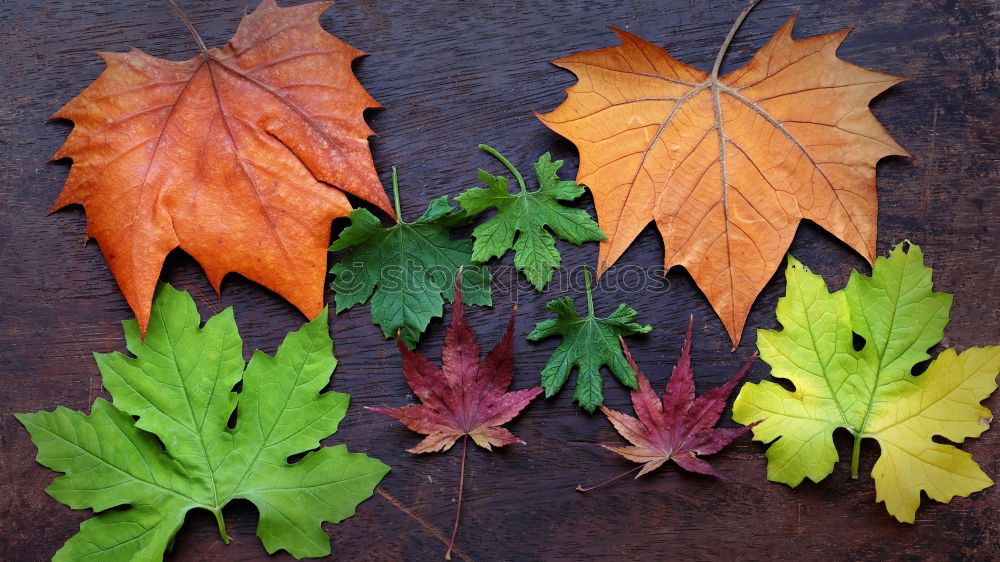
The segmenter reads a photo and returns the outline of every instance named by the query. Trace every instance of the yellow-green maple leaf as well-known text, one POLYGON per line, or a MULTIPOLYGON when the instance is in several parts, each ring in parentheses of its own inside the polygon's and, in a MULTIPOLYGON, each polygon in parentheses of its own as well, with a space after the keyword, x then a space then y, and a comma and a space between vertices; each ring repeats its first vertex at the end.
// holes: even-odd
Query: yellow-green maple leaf
POLYGON ((918 246, 900 244, 888 256, 877 259, 871 278, 853 272, 845 289, 830 294, 823 279, 789 256, 786 296, 779 300, 776 314, 784 329, 757 333, 761 358, 772 366, 772 376, 792 382, 793 392, 772 381, 744 385, 734 405, 734 420, 743 424, 764 420, 753 429, 754 439, 772 444, 768 450, 768 479, 796 486, 805 478, 818 482, 830 474, 839 457, 831 436, 836 428, 846 428, 854 437, 852 476, 857 477, 860 445, 865 437, 877 440, 882 451, 872 471, 878 498, 899 521, 913 522, 922 489, 930 498, 947 503, 955 495, 966 496, 993 484, 970 455, 951 445, 934 442, 935 434, 957 443, 986 431, 993 415, 980 403, 997 388, 996 376, 1000 368, 1000 346, 970 349, 960 354, 947 349, 918 377, 910 373, 916 364, 929 358, 927 350, 940 341, 952 301, 951 295, 932 291, 931 276, 918 246), (859 351, 853 347, 855 333, 866 341, 859 351))

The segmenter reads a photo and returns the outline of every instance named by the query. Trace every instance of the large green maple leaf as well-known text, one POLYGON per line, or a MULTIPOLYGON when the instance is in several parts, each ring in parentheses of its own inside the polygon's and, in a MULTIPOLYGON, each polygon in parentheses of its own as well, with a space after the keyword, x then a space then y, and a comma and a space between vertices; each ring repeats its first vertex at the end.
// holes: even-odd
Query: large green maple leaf
POLYGON ((600 372, 601 366, 607 366, 615 378, 631 389, 637 389, 636 374, 623 354, 622 337, 638 333, 648 333, 652 329, 650 325, 643 326, 633 322, 637 312, 623 302, 608 318, 599 318, 595 316, 589 271, 584 269, 587 301, 587 317, 581 317, 576 311, 572 297, 567 296, 548 302, 547 307, 558 316, 538 323, 527 337, 528 341, 536 341, 555 335, 561 335, 563 340, 551 356, 541 374, 541 382, 547 398, 552 396, 564 386, 572 370, 577 367, 576 386, 573 397, 581 407, 591 413, 603 403, 603 382, 600 372))
POLYGON ((330 271, 335 276, 331 286, 335 294, 336 312, 340 313, 371 298, 371 318, 387 338, 394 338, 398 333, 408 348, 413 349, 432 318, 442 316, 445 297, 451 302, 456 272, 463 267, 463 300, 468 304, 491 305, 491 278, 488 268, 472 264, 472 241, 468 239, 453 239, 450 235, 451 228, 468 221, 466 213, 452 213, 453 209, 446 195, 431 201, 423 214, 413 223, 403 222, 399 207, 397 175, 393 168, 393 189, 398 223, 387 228, 366 209, 356 209, 350 213, 351 223, 331 246, 330 251, 349 250, 330 271))
POLYGON ((472 217, 492 207, 496 207, 496 215, 474 229, 473 261, 483 263, 494 257, 500 257, 510 249, 515 251, 514 264, 539 292, 543 290, 561 264, 561 257, 555 245, 553 234, 561 239, 579 246, 585 242, 606 240, 606 236, 585 210, 564 206, 559 202, 576 200, 584 191, 584 187, 573 181, 561 181, 557 173, 564 161, 553 161, 548 153, 543 154, 534 166, 539 187, 536 191, 528 191, 522 176, 509 161, 488 145, 479 146, 501 161, 514 176, 520 188, 519 192, 513 195, 508 192, 508 179, 479 169, 478 178, 488 185, 488 189, 474 188, 467 190, 454 199, 472 217))
POLYGON ((957 443, 986 431, 992 414, 979 403, 997 388, 996 377, 1000 367, 1000 347, 972 348, 960 354, 950 349, 942 352, 919 377, 910 374, 914 366, 930 357, 926 351, 941 340, 953 297, 932 291, 931 274, 917 245, 898 245, 888 256, 877 259, 870 278, 854 271, 845 289, 830 294, 824 281, 790 256, 786 275, 788 291, 776 308, 783 331, 758 331, 758 345, 762 359, 772 366, 772 376, 792 382, 792 392, 771 381, 744 385, 734 404, 734 420, 746 424, 763 419, 753 430, 755 440, 774 443, 768 448, 768 479, 796 486, 805 478, 818 482, 831 473, 839 457, 832 438, 835 429, 844 428, 853 435, 852 476, 857 477, 860 445, 866 437, 878 441, 881 453, 872 470, 878 501, 884 501, 888 512, 901 521, 913 523, 922 490, 937 501, 948 502, 955 495, 966 496, 993 484, 970 455, 951 445, 933 441, 936 435, 957 443), (853 345, 854 333, 865 340, 859 352, 853 345))
POLYGON ((60 407, 53 411, 17 415, 38 448, 38 462, 63 474, 46 489, 51 496, 74 509, 90 508, 97 512, 56 554, 55 560, 98 559, 161 560, 190 509, 202 508, 215 514, 221 535, 228 542, 221 509, 233 498, 252 501, 260 513, 257 533, 269 554, 283 548, 296 557, 325 556, 331 552, 329 538, 321 526, 324 521, 337 522, 352 516, 358 504, 368 498, 390 467, 365 455, 349 453, 344 445, 319 448, 291 464, 288 457, 320 447, 320 440, 335 432, 348 407, 349 395, 323 391, 335 366, 326 311, 285 338, 274 358, 256 350, 248 365, 243 360, 243 346, 230 308, 201 325, 198 313, 189 295, 162 284, 155 296, 145 341, 141 340, 137 321, 124 322, 127 345, 134 358, 119 353, 94 354, 113 403, 97 398, 89 415, 60 407), (234 409, 237 421, 234 430, 227 427, 234 409), (231 390, 242 380, 241 392, 231 390))

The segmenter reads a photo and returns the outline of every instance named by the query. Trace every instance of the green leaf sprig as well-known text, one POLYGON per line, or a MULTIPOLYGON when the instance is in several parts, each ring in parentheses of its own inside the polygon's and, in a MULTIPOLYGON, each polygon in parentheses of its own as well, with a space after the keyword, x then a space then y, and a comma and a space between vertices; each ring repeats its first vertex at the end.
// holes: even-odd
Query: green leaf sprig
POLYGON ((567 381, 571 371, 576 367, 578 371, 574 398, 582 408, 591 413, 603 403, 603 382, 600 372, 601 366, 607 366, 615 378, 624 385, 632 389, 636 388, 636 375, 626 359, 622 349, 622 337, 638 333, 649 333, 652 329, 650 325, 642 326, 633 322, 637 312, 625 303, 620 304, 611 316, 604 318, 595 317, 589 270, 585 268, 584 273, 587 301, 587 317, 582 317, 577 314, 572 297, 565 296, 549 302, 546 307, 558 316, 539 323, 527 337, 528 341, 537 341, 555 335, 561 335, 563 340, 553 353, 541 374, 541 382, 547 398, 559 391, 567 381))
POLYGON ((517 181, 520 191, 514 194, 508 193, 508 179, 479 169, 478 178, 490 187, 469 189, 455 198, 463 210, 471 216, 477 215, 492 207, 496 207, 496 216, 474 228, 473 262, 484 263, 495 257, 500 257, 512 248, 515 252, 514 263, 517 270, 522 272, 537 291, 542 291, 562 263, 553 235, 578 246, 585 242, 605 240, 606 236, 585 210, 565 206, 559 202, 576 200, 584 191, 584 187, 573 181, 560 180, 557 173, 564 161, 552 161, 549 153, 544 153, 534 165, 539 188, 528 192, 523 178, 516 168, 503 156, 490 146, 481 143, 479 147, 500 160, 517 181))
POLYGON ((463 268, 463 302, 476 305, 492 305, 491 286, 492 279, 488 268, 472 263, 473 244, 471 239, 454 239, 449 235, 452 228, 468 222, 468 215, 454 210, 446 195, 432 200, 423 214, 413 223, 403 221, 399 206, 399 192, 397 174, 394 167, 392 173, 394 202, 398 223, 387 228, 370 212, 361 208, 353 210, 350 215, 351 223, 330 247, 331 251, 351 249, 330 271, 335 276, 331 286, 335 293, 336 313, 341 312, 371 299, 371 318, 386 338, 394 338, 398 333, 408 348, 413 349, 432 318, 442 316, 444 300, 453 301, 454 280, 459 268, 463 268))

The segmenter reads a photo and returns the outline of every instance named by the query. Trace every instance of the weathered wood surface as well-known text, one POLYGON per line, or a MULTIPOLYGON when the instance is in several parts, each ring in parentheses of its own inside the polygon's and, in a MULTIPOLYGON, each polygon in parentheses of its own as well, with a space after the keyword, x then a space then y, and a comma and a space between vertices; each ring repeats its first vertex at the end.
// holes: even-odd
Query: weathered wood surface
MULTIPOLYGON (((943 504, 924 502, 915 525, 898 524, 874 500, 873 480, 848 477, 849 443, 838 434, 842 462, 825 482, 791 488, 765 480, 764 446, 744 438, 711 460, 726 480, 687 475, 672 467, 583 496, 573 491, 577 483, 601 481, 630 465, 597 445, 620 442, 603 416, 589 417, 573 404, 569 388, 553 399, 532 404, 510 427, 530 444, 494 452, 470 451, 459 548, 476 560, 712 558, 900 558, 962 559, 1000 557, 1000 488, 943 504)), ((131 316, 95 243, 84 244, 85 218, 79 207, 44 216, 67 174, 67 163, 46 163, 70 129, 69 123, 44 120, 101 73, 103 63, 89 52, 137 47, 158 56, 188 59, 195 50, 189 35, 164 2, 22 0, 0 4, 0 289, 0 560, 48 559, 90 514, 62 506, 42 492, 56 474, 34 463, 35 448, 11 414, 63 406, 85 410, 103 390, 91 353, 124 349, 119 322, 131 316)), ((386 109, 370 112, 375 162, 384 179, 393 164, 400 170, 404 216, 413 217, 429 199, 473 186, 476 167, 501 168, 475 144, 489 142, 524 169, 547 149, 576 170, 576 151, 531 115, 557 106, 574 77, 546 62, 568 53, 617 44, 607 25, 624 28, 668 48, 678 59, 707 69, 744 0, 385 2, 343 0, 322 18, 326 29, 372 55, 354 65, 361 82, 386 109)), ((956 295, 943 346, 989 345, 1000 340, 998 191, 1000 142, 997 2, 974 0, 898 0, 884 1, 764 0, 737 35, 726 67, 740 66, 792 13, 798 13, 797 38, 855 26, 838 53, 849 62, 911 78, 874 101, 874 112, 914 158, 890 158, 879 165, 879 252, 906 238, 922 245, 939 289, 956 295)), ((404 451, 419 439, 395 421, 362 409, 366 405, 399 406, 411 401, 395 348, 370 323, 367 306, 360 306, 331 320, 339 363, 331 388, 352 394, 352 406, 333 442, 369 453, 394 467, 382 486, 412 512, 413 518, 377 495, 360 506, 356 517, 329 529, 337 559, 435 559, 445 548, 416 518, 447 533, 453 513, 459 454, 414 456, 404 451)), ((785 286, 778 275, 753 306, 742 346, 733 354, 721 324, 684 271, 676 268, 654 288, 602 286, 594 296, 599 309, 608 312, 621 301, 632 303, 655 331, 629 343, 641 368, 661 389, 677 354, 689 313, 695 315, 694 361, 700 393, 729 377, 755 348, 755 328, 775 328, 774 307, 785 286)), ((282 299, 234 275, 217 297, 192 259, 175 252, 164 266, 163 279, 192 292, 205 316, 233 305, 247 348, 270 351, 304 319, 282 299)), ((262 559, 267 556, 254 535, 257 514, 249 503, 236 503, 225 510, 233 542, 224 546, 208 513, 191 513, 170 556, 173 560, 262 559)), ((579 295, 579 285, 555 284, 543 295, 512 289, 510 273, 500 273, 494 309, 472 309, 469 315, 485 346, 498 339, 512 300, 520 303, 519 334, 547 315, 543 303, 562 294, 579 295)), ((853 268, 869 271, 864 259, 812 224, 803 224, 791 251, 839 289, 853 268)), ((248 0, 201 2, 181 2, 210 47, 226 42, 248 0)), ((517 344, 515 389, 531 386, 558 340, 531 345, 521 338, 517 344)), ((650 227, 621 260, 619 268, 656 268, 662 261, 662 242, 650 227)), ((1000 476, 1000 430, 963 445, 993 478, 1000 476)), ((565 265, 594 264, 597 245, 578 248, 561 243, 565 265)), ((444 324, 436 319, 419 348, 436 361, 444 324)), ((607 385, 608 405, 628 410, 626 392, 616 384, 607 385)), ((861 465, 867 475, 878 449, 866 442, 861 465)), ((769 370, 758 361, 748 378, 759 381, 769 370)), ((997 411, 1000 394, 985 403, 997 411)), ((579 205, 593 209, 588 195, 579 205)), ((497 267, 511 266, 509 254, 497 267)))

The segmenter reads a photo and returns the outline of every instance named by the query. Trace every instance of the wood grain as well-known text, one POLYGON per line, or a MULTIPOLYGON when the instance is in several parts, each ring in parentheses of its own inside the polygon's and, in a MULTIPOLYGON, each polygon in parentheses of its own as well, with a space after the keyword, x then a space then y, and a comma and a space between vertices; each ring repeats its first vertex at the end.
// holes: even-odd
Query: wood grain
MULTIPOLYGON (((691 559, 874 559, 910 557, 959 560, 1000 558, 1000 490, 996 487, 944 505, 925 501, 915 525, 897 524, 874 499, 873 480, 848 477, 849 442, 837 435, 842 458, 831 478, 792 489, 765 480, 764 446, 743 438, 711 460, 725 481, 686 475, 672 467, 583 496, 573 491, 576 484, 598 482, 630 467, 597 444, 619 442, 608 422, 571 404, 571 388, 551 400, 535 402, 509 427, 529 445, 470 454, 459 546, 471 560, 649 559, 676 556, 691 559)), ((85 219, 79 207, 45 216, 67 173, 67 162, 47 163, 71 126, 45 119, 101 73, 103 63, 90 52, 135 46, 157 56, 183 60, 196 52, 187 32, 165 4, 136 0, 23 0, 0 5, 0 201, 0 560, 49 559, 90 513, 70 510, 42 492, 55 474, 34 462, 35 449, 11 412, 87 407, 103 391, 91 353, 124 349, 119 322, 131 315, 95 243, 84 244, 85 219)), ((493 158, 474 147, 484 141, 525 169, 545 150, 576 168, 576 151, 531 115, 558 105, 574 78, 546 61, 574 52, 616 44, 607 26, 621 27, 665 47, 678 59, 707 70, 743 0, 580 0, 403 2, 342 0, 323 17, 324 28, 371 55, 355 64, 359 80, 386 109, 370 112, 375 162, 384 181, 393 165, 399 167, 404 217, 414 218, 428 199, 474 186, 477 166, 501 172, 493 158)), ((1000 338, 1000 230, 997 226, 1000 167, 998 3, 973 0, 822 1, 764 0, 739 32, 722 71, 742 65, 790 14, 798 12, 797 38, 855 26, 839 52, 842 58, 870 68, 911 78, 875 100, 872 110, 914 158, 890 158, 879 165, 879 253, 906 238, 923 246, 938 290, 956 294, 951 320, 940 348, 996 344, 1000 338)), ((331 319, 339 364, 331 388, 352 394, 352 406, 340 431, 328 441, 369 453, 394 467, 382 486, 416 516, 446 533, 453 514, 459 455, 411 455, 406 452, 420 437, 361 406, 399 406, 411 401, 395 348, 372 325, 365 305, 331 319)), ((775 328, 774 307, 785 286, 779 275, 769 283, 751 311, 743 343, 733 354, 721 324, 683 269, 626 284, 663 262, 660 237, 648 227, 595 293, 596 307, 606 315, 620 302, 630 302, 655 331, 629 341, 634 357, 657 389, 663 386, 680 347, 689 314, 695 314, 694 362, 699 393, 728 379, 755 348, 755 328, 775 328)), ((304 320, 289 304, 258 286, 231 275, 217 297, 194 261, 179 252, 169 256, 161 278, 193 294, 205 317, 233 305, 247 348, 270 351, 304 320)), ((445 547, 419 522, 378 495, 361 505, 355 518, 328 528, 337 559, 426 560, 442 556, 445 547)), ((208 513, 190 513, 170 560, 253 560, 267 557, 255 535, 256 513, 251 504, 236 502, 225 511, 233 543, 223 544, 208 513)), ((471 308, 469 319, 485 347, 498 340, 511 302, 519 302, 518 332, 523 335, 548 314, 544 302, 582 289, 564 274, 541 296, 510 272, 510 255, 498 262, 494 309, 471 308)), ((869 271, 864 259, 812 224, 803 225, 790 251, 840 289, 853 268, 869 271)), ((181 2, 210 47, 228 41, 248 1, 181 2)), ((531 344, 517 340, 515 389, 531 386, 558 340, 531 344)), ((1000 430, 963 445, 993 478, 1000 476, 1000 430)), ((560 242, 564 265, 595 263, 597 245, 578 248, 560 242)), ((419 349, 437 359, 444 323, 435 320, 419 349)), ((626 392, 616 384, 607 384, 608 405, 628 411, 626 392)), ((863 452, 862 473, 867 475, 878 451, 870 444, 863 452)), ((765 378, 768 366, 757 362, 747 379, 765 378)), ((985 403, 1000 410, 1000 394, 985 403)), ((578 205, 593 209, 588 195, 578 205)))

